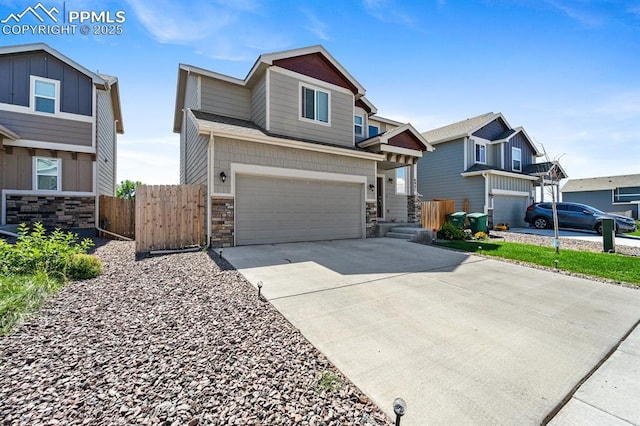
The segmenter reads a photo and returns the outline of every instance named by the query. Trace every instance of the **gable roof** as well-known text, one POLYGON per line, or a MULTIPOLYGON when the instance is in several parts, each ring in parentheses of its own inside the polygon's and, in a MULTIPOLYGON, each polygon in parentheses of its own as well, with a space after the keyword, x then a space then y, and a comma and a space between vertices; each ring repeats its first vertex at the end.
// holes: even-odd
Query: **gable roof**
MULTIPOLYGON (((257 76, 262 74, 267 68, 289 59, 310 55, 314 58, 321 57, 324 62, 336 72, 354 94, 356 100, 363 100, 364 105, 368 107, 372 113, 376 112, 376 107, 364 98, 366 91, 362 85, 320 44, 306 47, 265 54, 260 55, 244 79, 240 79, 187 64, 179 64, 179 68, 174 115, 174 132, 180 132, 182 124, 182 112, 186 91, 186 82, 188 74, 192 73, 224 81, 242 86, 251 86, 257 76)), ((298 70, 292 65, 293 71, 304 73, 306 70, 298 70)), ((311 67, 308 71, 313 74, 315 67, 311 67)))
POLYGON ((418 150, 422 152, 427 151, 433 151, 434 148, 409 122, 398 127, 361 141, 357 145, 363 148, 379 145, 386 145, 409 149, 418 150), (406 135, 411 139, 410 141, 400 138, 402 135, 406 135), (409 141, 412 146, 406 146, 409 141))
POLYGON ((116 77, 103 74, 95 73, 71 59, 44 43, 27 44, 8 46, 0 46, 0 56, 3 55, 42 51, 43 51, 84 74, 91 79, 95 87, 102 90, 111 90, 112 106, 114 110, 114 117, 117 121, 116 126, 116 131, 121 134, 124 133, 120 100, 118 80, 116 77))
POLYGON ((434 144, 442 143, 448 141, 471 135, 473 132, 502 115, 489 112, 441 127, 424 132, 422 134, 429 143, 434 144))
POLYGON ((612 190, 616 188, 627 187, 640 187, 640 174, 629 175, 608 176, 568 180, 561 190, 563 192, 599 191, 602 190, 612 190))

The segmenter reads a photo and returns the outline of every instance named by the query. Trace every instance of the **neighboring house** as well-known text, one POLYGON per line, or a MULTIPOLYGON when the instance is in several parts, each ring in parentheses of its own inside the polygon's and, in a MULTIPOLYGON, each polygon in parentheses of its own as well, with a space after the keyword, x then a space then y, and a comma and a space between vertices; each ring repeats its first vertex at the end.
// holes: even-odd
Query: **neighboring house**
POLYGON ((419 207, 415 187, 415 166, 424 152, 433 149, 412 126, 378 117, 375 108, 365 97, 365 88, 320 45, 261 55, 243 80, 189 65, 180 64, 174 121, 174 132, 180 133, 180 179, 183 184, 205 184, 208 195, 207 232, 213 246, 221 246, 355 238, 375 235, 377 220, 404 222, 419 221, 419 207))
POLYGON ((512 227, 526 226, 524 219, 527 206, 535 199, 534 186, 556 183, 566 176, 558 162, 535 163, 542 154, 522 127, 511 127, 501 113, 487 113, 423 133, 424 138, 435 147, 435 151, 418 162, 418 191, 425 200, 442 199, 455 200, 456 209, 488 214, 489 224, 505 223, 512 227))
POLYGON ((563 201, 570 202, 577 202, 587 204, 604 211, 622 214, 628 214, 630 211, 631 218, 640 219, 640 174, 631 175, 611 176, 568 180, 561 190, 563 201))
POLYGON ((69 229, 88 235, 95 233, 97 203, 96 199, 99 194, 114 195, 116 183, 116 139, 123 131, 117 78, 94 73, 45 44, 0 46, 0 202, 1 220, 0 225, 41 222, 47 227, 69 229))

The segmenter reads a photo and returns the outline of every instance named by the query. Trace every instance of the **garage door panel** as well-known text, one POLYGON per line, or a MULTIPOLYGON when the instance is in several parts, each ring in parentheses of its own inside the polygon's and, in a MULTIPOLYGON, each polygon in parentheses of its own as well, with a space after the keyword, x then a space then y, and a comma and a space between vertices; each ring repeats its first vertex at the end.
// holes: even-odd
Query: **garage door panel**
POLYGON ((236 244, 239 245, 354 238, 362 238, 363 218, 362 184, 351 183, 238 175, 236 179, 236 244))
POLYGON ((525 227, 526 223, 524 219, 529 202, 529 198, 522 196, 494 196, 493 224, 505 223, 512 227, 525 227))

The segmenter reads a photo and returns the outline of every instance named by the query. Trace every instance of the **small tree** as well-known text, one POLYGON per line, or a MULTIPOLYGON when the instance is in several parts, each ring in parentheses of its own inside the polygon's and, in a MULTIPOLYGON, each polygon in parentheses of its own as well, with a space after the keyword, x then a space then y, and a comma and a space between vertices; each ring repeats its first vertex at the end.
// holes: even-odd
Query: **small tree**
MULTIPOLYGON (((559 241, 559 227, 558 220, 556 202, 557 204, 557 190, 554 190, 554 186, 557 189, 559 181, 555 167, 552 167, 548 175, 549 179, 551 183, 550 191, 552 200, 552 214, 553 218, 554 238, 554 245, 556 254, 558 254, 560 250, 559 241)), ((556 164, 559 158, 553 161, 551 161, 543 144, 539 144, 542 148, 543 153, 547 162, 556 164)))
POLYGON ((124 180, 119 184, 117 185, 116 190, 116 195, 118 198, 131 199, 135 199, 135 193, 136 187, 143 184, 139 181, 124 180))

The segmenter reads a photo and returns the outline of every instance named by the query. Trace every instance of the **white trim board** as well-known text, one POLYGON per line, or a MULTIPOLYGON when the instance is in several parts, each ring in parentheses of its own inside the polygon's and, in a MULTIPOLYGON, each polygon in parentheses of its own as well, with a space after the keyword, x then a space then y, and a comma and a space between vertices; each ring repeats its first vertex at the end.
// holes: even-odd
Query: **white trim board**
POLYGON ((499 189, 494 189, 489 192, 495 196, 497 195, 498 196, 502 195, 507 196, 516 196, 529 197, 530 195, 528 192, 520 191, 503 190, 499 189))
POLYGON ((32 140, 21 139, 16 141, 6 140, 3 144, 7 146, 41 149, 47 150, 62 151, 75 152, 91 154, 96 154, 96 148, 92 146, 75 145, 69 144, 64 144, 53 142, 38 141, 32 140))

